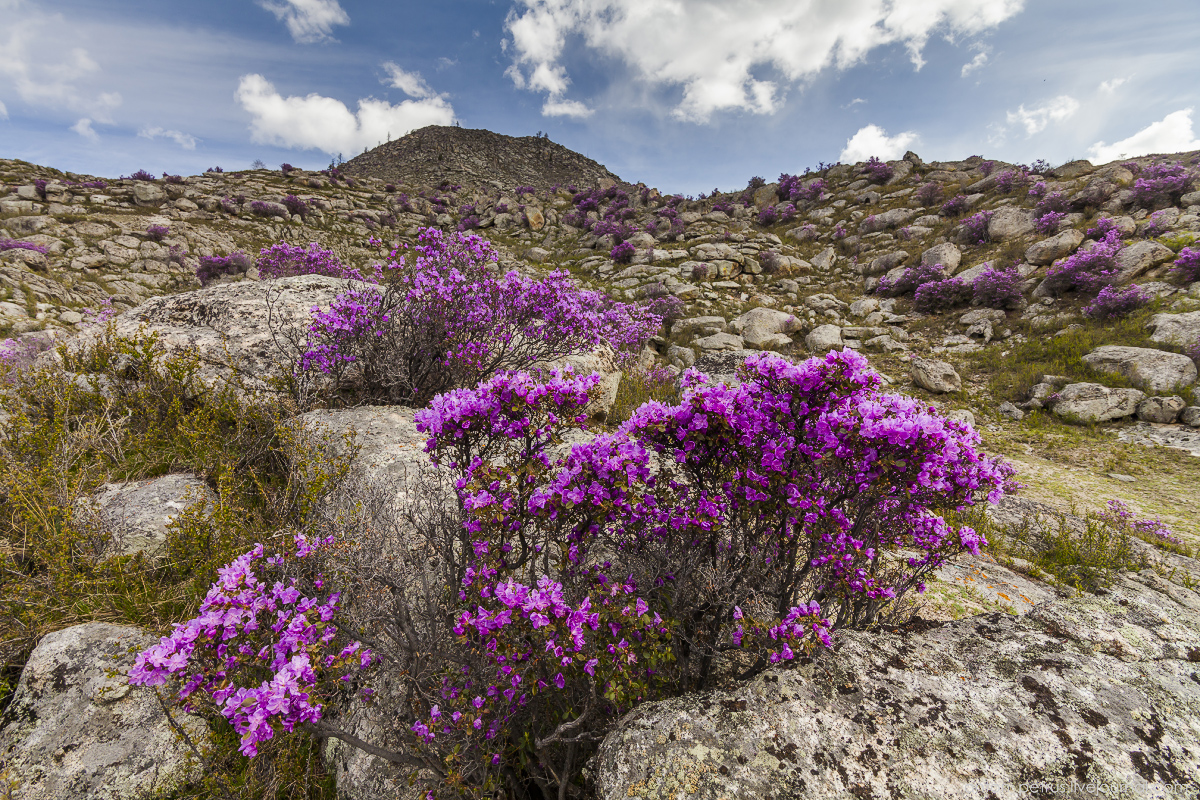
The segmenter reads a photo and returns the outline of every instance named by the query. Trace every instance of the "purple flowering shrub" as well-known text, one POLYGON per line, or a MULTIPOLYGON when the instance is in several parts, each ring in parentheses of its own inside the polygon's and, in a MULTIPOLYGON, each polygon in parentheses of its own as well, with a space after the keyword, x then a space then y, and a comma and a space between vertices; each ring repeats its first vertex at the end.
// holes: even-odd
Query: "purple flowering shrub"
POLYGON ((136 181, 155 181, 156 179, 154 175, 145 170, 139 170, 131 174, 129 178, 136 181))
POLYGON ((164 182, 168 184, 179 185, 186 183, 184 179, 181 175, 170 175, 164 171, 162 178, 164 182))
POLYGON ((1111 284, 1119 271, 1115 258, 1121 246, 1120 234, 1114 229, 1109 232, 1089 250, 1081 249, 1049 269, 1044 285, 1051 294, 1060 295, 1069 291, 1077 291, 1090 294, 1098 293, 1100 289, 1111 284))
POLYGON ((621 241, 612 248, 610 252, 610 257, 616 264, 630 264, 636 252, 636 247, 631 243, 627 241, 621 241))
POLYGON ((925 313, 933 313, 955 308, 969 303, 973 295, 973 288, 959 279, 954 277, 945 280, 925 282, 916 288, 913 297, 913 306, 914 310, 925 313))
POLYGON ((0 240, 0 252, 18 249, 28 250, 46 255, 49 251, 46 247, 32 242, 28 242, 9 238, 4 238, 0 240))
POLYGON ((221 277, 226 276, 244 274, 254 263, 250 256, 240 251, 236 251, 225 256, 201 256, 195 274, 203 287, 221 277))
POLYGON ((1086 235, 1086 239, 1103 239, 1111 232, 1117 231, 1117 226, 1113 219, 1106 217, 1101 217, 1096 221, 1095 225, 1087 230, 1086 235))
POLYGON ((962 235, 970 244, 981 245, 990 242, 988 227, 994 212, 989 210, 985 210, 972 215, 961 222, 962 235))
POLYGON ((36 179, 33 183, 35 191, 40 198, 44 200, 47 198, 47 189, 48 181, 45 179, 36 179))
POLYGON ((1082 309, 1084 315, 1096 319, 1106 320, 1125 316, 1146 305, 1152 298, 1146 294, 1134 283, 1122 289, 1118 289, 1112 285, 1104 286, 1099 292, 1093 302, 1082 309))
POLYGON ((662 320, 641 306, 613 302, 607 295, 578 287, 564 270, 537 280, 513 271, 496 275, 497 254, 492 245, 478 235, 444 232, 430 228, 420 234, 413 258, 398 258, 395 250, 389 263, 377 268, 371 285, 344 295, 329 311, 314 316, 299 366, 300 373, 318 371, 332 378, 333 391, 391 403, 422 404, 436 394, 459 386, 473 385, 500 371, 525 368, 540 362, 586 353, 606 343, 620 354, 637 353, 646 339, 658 332, 662 320))
POLYGON ((1056 233, 1066 214, 1058 211, 1047 211, 1035 220, 1035 228, 1040 234, 1049 235, 1056 233))
POLYGON ((713 203, 712 210, 714 212, 724 213, 732 217, 734 213, 734 207, 732 203, 727 201, 718 201, 713 203))
POLYGON ((257 262, 260 277, 264 280, 283 277, 313 274, 346 279, 362 279, 358 271, 344 265, 332 251, 321 247, 316 241, 304 246, 281 242, 260 251, 257 262))
POLYGON ((972 284, 973 296, 974 301, 983 307, 1003 310, 1016 308, 1020 306, 1022 299, 1021 286, 1023 279, 1014 267, 1002 270, 992 268, 979 275, 972 284))
POLYGON ((875 290, 877 294, 894 297, 914 293, 922 284, 945 280, 946 276, 942 265, 938 264, 930 265, 918 264, 907 268, 895 281, 890 281, 885 277, 881 278, 879 283, 875 290))
POLYGON ((290 214, 299 216, 304 219, 309 212, 309 206, 306 201, 294 195, 290 194, 283 198, 282 205, 287 209, 290 214))
POLYGON ((996 165, 994 161, 988 160, 982 162, 979 166, 979 168, 984 177, 989 177, 994 170, 996 165))
POLYGON ((952 217, 961 216, 969 207, 968 201, 965 195, 957 195, 942 205, 939 212, 941 216, 952 217))
POLYGON ((756 218, 756 222, 761 226, 766 227, 773 225, 778 221, 778 214, 775 207, 771 205, 766 205, 759 213, 756 218))
POLYGON ((249 205, 249 209, 254 215, 265 217, 273 217, 282 216, 281 212, 288 213, 283 209, 279 208, 272 204, 259 200, 254 200, 249 205))
MULTIPOLYGON (((847 350, 797 364, 764 352, 745 361, 741 386, 714 385, 690 370, 679 403, 646 402, 617 430, 562 448, 572 430, 582 426, 599 377, 553 372, 542 380, 523 373, 497 375, 478 387, 440 395, 415 417, 449 489, 423 505, 410 546, 360 550, 328 548, 328 573, 346 582, 338 609, 315 581, 258 580, 248 592, 244 565, 226 569, 200 616, 138 660, 135 681, 177 675, 188 703, 206 702, 220 691, 220 711, 240 726, 245 748, 277 726, 311 725, 319 735, 343 737, 324 716, 328 695, 322 690, 376 656, 396 684, 375 706, 389 748, 359 741, 390 761, 426 769, 424 790, 487 794, 524 781, 551 797, 573 782, 597 743, 620 716, 639 703, 706 688, 827 647, 836 631, 886 622, 902 599, 922 592, 942 563, 987 543, 974 529, 949 524, 943 514, 1001 498, 1011 487, 1012 467, 981 452, 977 433, 913 398, 885 393, 863 356, 847 350), (364 655, 339 635, 350 628, 372 631, 376 653, 364 655), (230 627, 234 627, 225 662, 201 659, 230 627), (260 615, 276 622, 239 641, 260 615)), ((274 563, 288 575, 305 568, 299 558, 274 563)))
POLYGON ((285 176, 291 172, 296 169, 292 164, 284 162, 286 163, 281 164, 280 169, 281 173, 285 176))
POLYGON ((1156 211, 1150 215, 1150 217, 1141 229, 1141 235, 1146 238, 1153 238, 1161 236, 1172 230, 1169 220, 1163 211, 1156 211))
POLYGON ((918 203, 923 206, 932 206, 938 203, 942 199, 943 193, 942 187, 938 182, 931 181, 924 184, 915 191, 914 196, 918 203))
POLYGON ((169 227, 161 225, 151 225, 146 230, 146 234, 149 239, 156 242, 162 241, 169 233, 169 227))
POLYGON ((171 679, 183 682, 177 696, 186 712, 202 711, 225 718, 241 737, 239 750, 246 756, 256 756, 259 743, 272 739, 278 728, 291 733, 298 725, 314 725, 322 719, 323 699, 334 695, 338 682, 349 682, 356 671, 370 666, 374 656, 358 642, 350 640, 332 623, 339 610, 341 593, 327 589, 320 575, 305 569, 307 560, 319 548, 333 543, 327 540, 314 547, 302 536, 296 536, 294 553, 266 558, 261 543, 219 571, 218 580, 212 585, 195 618, 176 626, 172 634, 138 655, 128 677, 132 685, 161 686, 171 679))
POLYGON ((1133 193, 1133 203, 1137 206, 1148 208, 1178 204, 1180 197, 1188 191, 1192 183, 1193 179, 1184 165, 1176 163, 1158 162, 1144 168, 1135 182, 1133 193))
POLYGON ((885 162, 881 161, 878 157, 873 156, 868 159, 863 168, 862 173, 872 182, 878 184, 883 184, 890 180, 894 174, 894 169, 885 162))
POLYGON ((1015 169, 1003 171, 997 175, 995 183, 997 190, 1005 194, 1024 189, 1030 185, 1031 179, 1025 168, 1021 167, 1015 169))
POLYGON ((1179 545, 1183 543, 1159 518, 1149 519, 1137 519, 1127 505, 1116 499, 1107 501, 1107 511, 1101 512, 1097 515, 1101 521, 1120 531, 1127 531, 1141 538, 1153 541, 1164 541, 1172 544, 1179 545))
MULTIPOLYGON (((1189 284, 1200 280, 1200 247, 1189 246, 1182 249, 1178 254, 1170 271, 1171 276, 1185 284, 1189 284)), ((3 249, 3 243, 0 241, 0 249, 3 249)))

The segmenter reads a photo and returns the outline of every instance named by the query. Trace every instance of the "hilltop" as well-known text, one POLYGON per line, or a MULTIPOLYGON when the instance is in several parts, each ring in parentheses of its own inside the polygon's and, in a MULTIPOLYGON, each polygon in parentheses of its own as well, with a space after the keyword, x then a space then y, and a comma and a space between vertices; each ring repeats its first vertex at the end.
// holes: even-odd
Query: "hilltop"
POLYGON ((481 129, 468 129, 446 126, 427 126, 396 140, 381 145, 346 162, 340 169, 349 175, 374 178, 399 185, 436 187, 444 183, 472 187, 509 188, 527 185, 540 191, 559 186, 593 187, 603 180, 619 182, 619 178, 602 165, 542 136, 513 137, 481 129))

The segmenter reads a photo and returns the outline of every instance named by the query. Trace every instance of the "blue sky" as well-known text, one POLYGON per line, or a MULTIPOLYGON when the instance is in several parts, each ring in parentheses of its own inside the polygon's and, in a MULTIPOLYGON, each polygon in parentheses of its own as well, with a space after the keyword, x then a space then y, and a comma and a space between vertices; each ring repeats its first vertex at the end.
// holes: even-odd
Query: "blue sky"
POLYGON ((954 159, 976 154, 1012 161, 1109 160, 1152 152, 1200 149, 1200 5, 1193 0, 1162 0, 1141 4, 1071 0, 445 0, 421 3, 369 0, 205 0, 199 4, 151 0, 0 0, 0 155, 109 177, 140 170, 192 174, 213 166, 245 168, 254 160, 316 168, 424 124, 453 122, 519 136, 546 130, 552 139, 600 161, 625 179, 686 193, 742 187, 752 174, 770 178, 825 161, 897 157, 910 148, 926 159, 954 159))

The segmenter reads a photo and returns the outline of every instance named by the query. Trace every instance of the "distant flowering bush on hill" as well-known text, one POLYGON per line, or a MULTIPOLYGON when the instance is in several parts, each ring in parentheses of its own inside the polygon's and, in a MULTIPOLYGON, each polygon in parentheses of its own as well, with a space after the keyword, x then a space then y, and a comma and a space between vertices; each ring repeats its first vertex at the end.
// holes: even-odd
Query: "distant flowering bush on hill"
POLYGON ((146 230, 146 234, 149 239, 156 242, 160 241, 170 233, 168 226, 158 225, 151 225, 146 230))
POLYGON ((1189 190, 1193 180, 1186 167, 1177 163, 1158 162, 1150 165, 1142 170, 1134 185, 1133 198, 1135 205, 1148 208, 1178 204, 1180 197, 1189 190))
POLYGON ((138 170, 131 175, 130 179, 137 181, 155 181, 156 179, 154 175, 145 170, 138 170))
POLYGON ((872 183, 883 184, 890 180, 894 174, 894 169, 885 162, 881 161, 878 157, 872 156, 867 161, 862 171, 872 183))
POLYGON ((981 306, 997 309, 1011 309, 1019 307, 1022 299, 1021 286, 1023 279, 1015 268, 1011 267, 1007 269, 990 269, 977 276, 972 285, 974 300, 981 306))
POLYGON ((561 445, 581 425, 598 377, 555 372, 540 378, 524 373, 498 374, 477 387, 442 394, 415 416, 432 458, 454 484, 448 497, 428 487, 405 524, 416 558, 364 526, 352 543, 320 534, 298 541, 296 552, 269 556, 258 547, 222 571, 199 615, 138 658, 130 680, 156 686, 172 678, 183 703, 214 708, 236 726, 248 755, 275 729, 302 725, 361 746, 396 763, 422 770, 423 791, 480 796, 527 784, 552 797, 564 794, 613 722, 639 703, 707 688, 828 647, 837 631, 887 622, 901 600, 923 591, 944 562, 987 543, 975 530, 947 522, 945 513, 999 499, 1012 488, 1011 467, 982 453, 976 432, 910 397, 886 393, 862 356, 848 350, 794 364, 772 353, 748 358, 738 387, 715 385, 689 370, 679 403, 647 402, 616 431, 561 445), (377 695, 378 730, 396 732, 394 750, 348 738, 323 717, 340 683, 358 689, 374 677, 365 667, 387 671, 393 689, 377 695), (366 652, 342 631, 371 630, 376 652, 366 652), (339 586, 327 585, 319 575, 338 576, 339 586))
POLYGON ((254 264, 253 259, 248 255, 238 250, 225 256, 201 256, 195 274, 201 285, 205 286, 220 277, 243 274, 254 264))
MULTIPOLYGON (((1189 246, 1180 250, 1170 271, 1171 276, 1186 284, 1200 281, 1200 247, 1189 246)), ((4 246, 0 241, 0 247, 4 246)))
POLYGON ((616 264, 630 264, 636 252, 636 247, 631 243, 627 241, 621 241, 613 247, 609 255, 616 264))
POLYGON ((970 244, 980 245, 989 242, 990 238, 988 227, 994 212, 989 210, 978 212, 964 220, 961 224, 962 231, 970 244))
POLYGON ((444 232, 430 228, 420 234, 415 252, 403 258, 394 250, 389 263, 377 268, 371 284, 342 295, 330 310, 314 316, 299 367, 301 373, 320 372, 332 378, 336 390, 388 403, 421 404, 437 393, 459 386, 472 385, 500 371, 530 367, 534 363, 589 352, 605 343, 626 354, 637 353, 646 339, 658 332, 662 321, 643 306, 615 303, 602 293, 579 288, 564 270, 538 280, 513 271, 497 276, 494 266, 498 256, 490 243, 476 235, 444 232))
POLYGON ((1122 289, 1109 285, 1102 288, 1093 302, 1082 309, 1084 315, 1097 319, 1111 319, 1127 315, 1148 303, 1151 297, 1144 292, 1134 283, 1122 289))
POLYGON ((970 207, 966 196, 962 195, 957 195, 942 205, 939 213, 943 216, 952 217, 961 216, 970 207))
POLYGON ((913 306, 914 310, 925 313, 934 313, 958 307, 967 304, 972 299, 973 293, 972 287, 957 278, 950 278, 943 280, 926 282, 917 287, 913 296, 913 306))
POLYGON ((919 203, 923 206, 932 206, 937 204, 941 199, 943 195, 943 189, 939 183, 931 181, 924 184, 915 191, 914 196, 919 203))
POLYGON ((318 243, 313 242, 305 246, 281 242, 261 250, 256 261, 260 276, 264 280, 283 277, 312 274, 348 279, 361 279, 359 272, 344 265, 332 251, 321 247, 318 243))
POLYGON ((925 265, 919 264, 908 268, 895 281, 890 281, 885 277, 881 279, 876 289, 876 293, 888 296, 899 296, 913 293, 923 284, 945 280, 944 268, 941 264, 925 265))
POLYGON ((1045 289, 1051 293, 1057 295, 1070 291, 1077 291, 1090 294, 1096 294, 1104 287, 1112 283, 1119 271, 1115 261, 1115 257, 1121 246, 1120 234, 1113 228, 1098 243, 1089 250, 1080 250, 1049 269, 1045 281, 1045 289))
POLYGON ((299 216, 303 218, 307 216, 309 212, 309 206, 306 201, 294 195, 289 194, 282 199, 282 205, 287 209, 290 214, 299 216))
POLYGON ((6 238, 0 239, 0 252, 8 250, 21 249, 36 252, 46 254, 50 251, 46 247, 32 242, 28 242, 6 238))

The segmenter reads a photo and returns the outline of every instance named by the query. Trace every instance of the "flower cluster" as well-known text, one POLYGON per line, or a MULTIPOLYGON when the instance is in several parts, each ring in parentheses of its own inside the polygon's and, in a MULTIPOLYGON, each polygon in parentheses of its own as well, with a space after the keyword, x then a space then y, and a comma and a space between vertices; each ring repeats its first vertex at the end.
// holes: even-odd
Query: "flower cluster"
MULTIPOLYGON (((185 709, 211 708, 224 717, 241 737, 240 752, 254 757, 259 743, 273 738, 278 728, 291 732, 297 724, 314 723, 322 717, 322 678, 341 672, 342 680, 349 680, 353 671, 370 667, 374 656, 357 641, 344 641, 333 621, 339 609, 340 593, 324 591, 321 576, 270 581, 266 574, 282 571, 283 557, 265 558, 262 544, 220 569, 195 618, 176 626, 172 634, 138 655, 129 673, 130 684, 157 687, 173 680, 183 683, 177 694, 185 709), (256 676, 264 679, 255 685, 256 676)), ((298 535, 288 565, 301 564, 330 541, 323 541, 315 547, 298 535)))
POLYGON ((1007 194, 1028 187, 1032 181, 1025 167, 1017 167, 1019 168, 1004 171, 998 174, 995 181, 996 188, 1001 192, 1007 194))
POLYGON ((146 236, 151 240, 157 242, 162 241, 170 232, 168 226, 156 225, 151 225, 146 230, 146 236))
POLYGON ((961 216, 969 207, 969 203, 966 196, 961 194, 955 196, 942 205, 939 212, 941 216, 950 217, 954 217, 961 216))
POLYGON ((278 205, 259 200, 254 200, 249 204, 249 209, 254 215, 265 217, 274 217, 285 216, 289 213, 288 210, 278 205))
POLYGON ((965 238, 970 244, 981 245, 990 242, 989 224, 994 212, 990 210, 978 212, 964 220, 961 224, 961 229, 965 238))
POLYGON ((1022 299, 1021 287, 1023 280, 1019 273, 1014 267, 1002 270, 993 268, 987 270, 979 275, 972 284, 974 302, 984 307, 998 309, 1013 309, 1020 306, 1022 299))
POLYGON ((411 262, 393 251, 390 262, 376 272, 394 275, 366 306, 368 294, 351 294, 353 302, 337 305, 330 313, 344 317, 340 326, 329 316, 310 326, 308 353, 301 361, 301 372, 312 366, 334 376, 335 385, 394 403, 421 403, 443 390, 474 383, 500 371, 528 367, 536 362, 585 353, 606 343, 622 354, 636 353, 647 338, 658 332, 662 321, 643 306, 616 303, 602 293, 579 288, 563 270, 538 280, 513 271, 499 275, 494 271, 497 254, 487 241, 473 234, 447 233, 431 228, 421 233, 411 262), (374 323, 366 324, 364 314, 379 315, 374 323))
POLYGON ((933 313, 951 309, 967 304, 973 297, 973 288, 957 278, 925 282, 916 289, 913 296, 913 306, 914 310, 925 313, 933 313))
MULTIPOLYGON (((287 209, 290 214, 299 216, 303 218, 307 216, 309 212, 309 204, 304 200, 295 195, 289 194, 282 199, 282 205, 287 209)), ((291 170, 285 170, 285 173, 291 170)))
POLYGON ((244 274, 254 263, 250 256, 240 251, 236 251, 225 256, 201 256, 195 274, 202 286, 206 286, 213 281, 223 276, 237 275, 244 274))
MULTIPOLYGON (((1182 249, 1178 254, 1170 271, 1173 277, 1186 284, 1200 281, 1200 247, 1189 246, 1182 249)), ((0 242, 0 250, 4 244, 0 242)))
POLYGON ((610 252, 610 257, 616 264, 630 264, 637 250, 634 245, 627 241, 622 241, 615 245, 610 252))
POLYGON ((1081 310, 1086 316, 1097 319, 1111 319, 1124 316, 1146 305, 1152 298, 1141 290, 1136 284, 1132 284, 1121 290, 1111 285, 1105 286, 1101 289, 1093 302, 1086 306, 1081 310))
POLYGON ((1110 285, 1119 271, 1114 259, 1121 246, 1119 233, 1114 229, 1109 232, 1089 250, 1080 250, 1054 266, 1048 272, 1045 285, 1047 290, 1056 295, 1074 290, 1090 294, 1099 292, 1101 288, 1110 285))
POLYGON ((1133 193, 1133 201, 1135 205, 1148 208, 1178 204, 1181 196, 1188 191, 1194 179, 1182 164, 1162 162, 1158 162, 1144 168, 1135 182, 1133 193))
POLYGON ((924 184, 914 192, 914 196, 919 204, 926 207, 935 205, 942 199, 943 193, 942 186, 936 182, 931 181, 924 184))
POLYGON ((862 173, 872 182, 878 184, 883 184, 888 182, 894 176, 894 168, 885 162, 881 161, 878 157, 873 156, 868 159, 863 168, 862 173))
POLYGON ((312 274, 347 279, 360 279, 358 271, 344 265, 333 251, 321 247, 319 243, 313 242, 305 246, 281 242, 260 251, 257 261, 260 278, 267 279, 312 274))
POLYGON ((1035 220, 1035 228, 1040 233, 1047 235, 1055 233, 1066 216, 1065 212, 1053 211, 1047 211, 1035 220))
POLYGON ((1159 519, 1136 519, 1126 504, 1118 500, 1110 499, 1107 504, 1107 511, 1102 512, 1098 515, 1102 521, 1118 529, 1127 531, 1151 540, 1156 539, 1178 545, 1183 542, 1159 519))
POLYGON ((1086 234, 1086 238, 1091 239, 1103 239, 1111 232, 1117 231, 1117 226, 1113 219, 1106 217, 1101 217, 1096 221, 1095 225, 1087 230, 1086 234))
POLYGON ((130 180, 151 182, 156 180, 155 176, 147 171, 140 169, 129 176, 130 180))
POLYGON ((9 238, 4 238, 0 240, 0 252, 17 249, 27 250, 43 254, 47 254, 50 251, 46 247, 32 242, 28 242, 9 238))
POLYGON ((927 283, 945 280, 944 267, 940 264, 918 264, 905 270, 900 277, 893 281, 889 281, 886 277, 882 278, 876 288, 876 293, 887 296, 900 296, 913 293, 921 286, 927 283))

